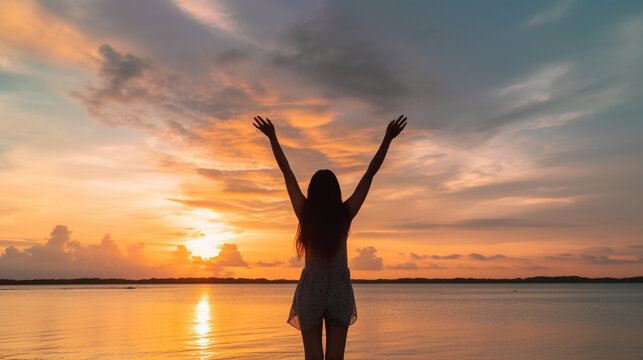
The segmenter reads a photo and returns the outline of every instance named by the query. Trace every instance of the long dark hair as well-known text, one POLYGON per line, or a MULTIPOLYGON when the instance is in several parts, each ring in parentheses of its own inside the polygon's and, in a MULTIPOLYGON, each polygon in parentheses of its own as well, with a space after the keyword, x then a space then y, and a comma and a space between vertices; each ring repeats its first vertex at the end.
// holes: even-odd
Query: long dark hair
POLYGON ((351 218, 347 208, 341 198, 341 191, 338 180, 332 171, 326 169, 317 171, 312 177, 308 187, 307 197, 299 221, 296 239, 297 254, 299 258, 310 255, 328 261, 336 254, 342 242, 346 239, 350 226, 351 218))

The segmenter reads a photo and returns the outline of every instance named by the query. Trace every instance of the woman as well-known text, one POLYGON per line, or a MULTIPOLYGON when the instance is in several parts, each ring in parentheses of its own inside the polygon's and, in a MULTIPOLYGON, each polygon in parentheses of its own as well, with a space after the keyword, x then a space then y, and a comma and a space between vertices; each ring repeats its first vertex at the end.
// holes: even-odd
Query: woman
POLYGON ((306 198, 302 193, 278 141, 273 124, 268 118, 255 117, 253 125, 268 137, 275 157, 284 177, 290 199, 299 222, 296 240, 297 256, 305 258, 305 265, 295 291, 288 322, 301 331, 305 353, 305 359, 323 359, 322 336, 322 320, 326 321, 326 359, 343 359, 348 327, 357 320, 356 308, 347 260, 346 242, 351 222, 365 200, 374 176, 382 164, 391 142, 405 127, 407 118, 402 115, 389 123, 382 143, 352 195, 342 203, 339 184, 333 172, 329 170, 319 170, 311 178, 306 198))

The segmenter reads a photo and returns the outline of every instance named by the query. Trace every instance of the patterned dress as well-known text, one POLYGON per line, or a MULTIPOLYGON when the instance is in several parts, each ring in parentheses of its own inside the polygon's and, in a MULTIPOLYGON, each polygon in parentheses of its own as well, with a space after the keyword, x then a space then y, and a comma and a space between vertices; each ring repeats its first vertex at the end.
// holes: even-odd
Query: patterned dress
POLYGON ((302 270, 295 292, 289 316, 287 322, 301 331, 309 330, 320 324, 324 317, 328 325, 348 327, 357 320, 357 313, 353 290, 350 279, 350 272, 347 261, 346 237, 342 242, 337 253, 328 264, 321 260, 307 256, 305 260, 305 266, 302 270))

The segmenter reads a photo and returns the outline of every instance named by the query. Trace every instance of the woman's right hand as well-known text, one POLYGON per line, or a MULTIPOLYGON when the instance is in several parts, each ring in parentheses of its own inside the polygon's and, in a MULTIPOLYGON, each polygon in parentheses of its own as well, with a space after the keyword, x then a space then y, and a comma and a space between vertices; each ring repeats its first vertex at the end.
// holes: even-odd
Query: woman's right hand
POLYGON ((406 120, 408 119, 404 115, 400 115, 396 120, 391 121, 387 127, 385 137, 386 139, 390 140, 394 139, 397 135, 399 135, 406 125, 406 120))
POLYGON ((254 126, 262 132, 269 138, 277 137, 276 136, 275 130, 274 126, 271 121, 267 117, 264 121, 260 116, 256 116, 255 118, 254 116, 255 123, 253 123, 254 126))

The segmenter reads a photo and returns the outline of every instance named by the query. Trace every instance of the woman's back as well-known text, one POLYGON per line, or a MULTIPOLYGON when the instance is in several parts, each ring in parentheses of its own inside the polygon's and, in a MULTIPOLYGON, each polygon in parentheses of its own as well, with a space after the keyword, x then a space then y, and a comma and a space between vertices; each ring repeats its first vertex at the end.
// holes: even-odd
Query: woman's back
POLYGON ((385 158, 390 142, 406 127, 406 118, 402 115, 390 122, 381 145, 353 193, 346 201, 342 202, 339 184, 333 172, 329 170, 319 170, 311 179, 308 190, 308 198, 304 196, 277 139, 274 126, 268 118, 255 117, 253 125, 268 137, 276 160, 283 174, 289 197, 296 215, 300 221, 296 240, 298 256, 305 256, 305 266, 302 270, 300 279, 297 285, 288 319, 288 323, 301 330, 306 358, 322 359, 323 355, 321 340, 322 320, 326 321, 327 358, 343 358, 348 326, 356 321, 357 313, 347 260, 347 251, 346 242, 351 221, 355 216, 364 202, 374 177, 385 158))
POLYGON ((306 256, 304 269, 302 271, 295 293, 287 322, 296 328, 304 331, 318 325, 320 320, 325 318, 327 323, 345 327, 354 323, 357 319, 357 310, 350 278, 350 272, 347 261, 347 254, 346 237, 341 242, 337 252, 328 262, 322 258, 310 255, 306 256))
POLYGON ((341 241, 336 253, 331 259, 327 261, 321 257, 307 254, 305 257, 305 268, 314 271, 318 271, 322 272, 341 271, 348 270, 347 251, 347 237, 344 237, 341 241))

